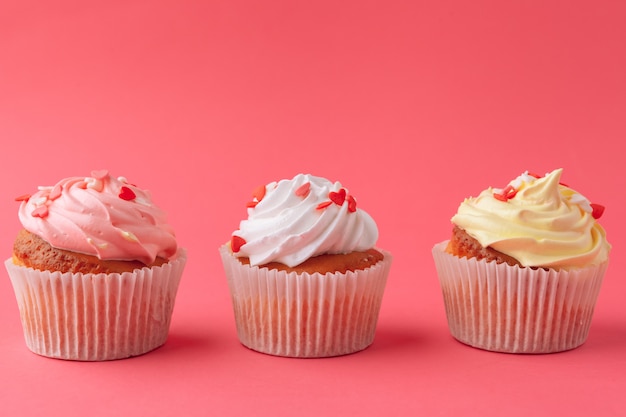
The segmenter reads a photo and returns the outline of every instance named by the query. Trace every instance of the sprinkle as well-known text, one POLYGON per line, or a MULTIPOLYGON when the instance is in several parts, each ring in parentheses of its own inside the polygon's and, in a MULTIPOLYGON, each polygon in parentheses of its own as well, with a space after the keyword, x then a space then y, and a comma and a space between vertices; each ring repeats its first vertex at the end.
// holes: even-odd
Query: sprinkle
POLYGON ((256 188, 254 190, 252 194, 253 200, 247 203, 246 202, 246 207, 249 208, 254 208, 264 197, 266 193, 266 186, 263 185, 256 188))
POLYGON ((346 198, 346 190, 342 188, 337 192, 332 192, 332 190, 329 194, 329 197, 331 201, 340 206, 343 205, 344 202, 346 198))
POLYGON ((129 201, 134 200, 136 197, 135 193, 129 188, 122 185, 119 195, 120 198, 124 200, 129 201))
POLYGON ((507 199, 509 199, 514 198, 517 193, 517 191, 513 186, 509 185, 503 191, 503 193, 507 199))
POLYGON ((236 236, 232 236, 231 241, 231 248, 233 252, 234 253, 235 253, 239 252, 241 247, 247 243, 242 237, 236 236))
POLYGON ((317 210, 321 210, 324 209, 332 204, 332 201, 325 201, 327 202, 320 203, 316 208, 317 210))
POLYGON ((603 214, 605 210, 605 207, 599 204, 591 203, 592 211, 592 215, 594 219, 599 219, 603 214))
POLYGON ((501 192, 497 193, 494 192, 493 196, 498 200, 505 202, 506 202, 510 199, 514 198, 517 193, 517 190, 511 185, 506 186, 501 192))
POLYGON ((348 211, 351 212, 356 212, 356 207, 357 205, 356 200, 352 195, 348 195, 347 197, 348 203, 348 211))
POLYGON ((493 196, 496 199, 500 201, 507 202, 507 198, 503 195, 498 193, 494 193, 493 196))
POLYGON ((252 194, 253 198, 255 198, 257 202, 260 202, 264 197, 266 193, 266 186, 264 185, 256 188, 255 189, 252 194))
POLYGON ((49 195, 48 197, 50 200, 54 200, 58 198, 62 195, 62 188, 63 188, 61 184, 57 184, 52 190, 49 195))
POLYGON ((29 194, 26 194, 19 196, 15 198, 15 201, 19 202, 24 201, 28 201, 30 199, 31 195, 29 194))
POLYGON ((311 186, 310 182, 307 182, 303 184, 297 189, 296 188, 295 194, 296 196, 303 197, 303 198, 307 197, 310 192, 310 188, 311 186))
POLYGON ((86 189, 87 187, 87 182, 83 181, 80 181, 76 183, 76 187, 80 189, 86 189))
POLYGON ((91 176, 94 178, 101 180, 106 178, 109 174, 108 170, 95 170, 91 172, 91 176))
POLYGON ((48 200, 48 198, 44 196, 38 196, 40 197, 36 197, 32 202, 35 206, 41 206, 45 204, 48 200))
POLYGON ((103 182, 100 180, 95 178, 87 177, 89 178, 85 178, 86 186, 86 187, 94 190, 100 192, 103 190, 104 186, 103 182))
POLYGON ((48 209, 47 206, 44 205, 39 207, 32 211, 31 215, 34 217, 43 218, 47 217, 48 213, 48 209))

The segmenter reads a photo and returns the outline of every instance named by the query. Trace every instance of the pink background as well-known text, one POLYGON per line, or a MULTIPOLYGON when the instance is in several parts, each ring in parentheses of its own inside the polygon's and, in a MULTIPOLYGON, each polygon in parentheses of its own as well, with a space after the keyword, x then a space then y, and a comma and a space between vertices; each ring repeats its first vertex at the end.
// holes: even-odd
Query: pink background
POLYGON ((626 346, 624 238, 624 139, 626 135, 626 9, 622 2, 520 1, 431 2, 423 1, 127 1, 89 2, 4 1, 0 6, 0 185, 2 229, 0 251, 8 259, 19 226, 15 197, 67 176, 90 174, 91 170, 105 168, 149 190, 166 211, 190 257, 180 288, 168 343, 143 357, 104 363, 65 362, 36 356, 26 349, 13 292, 5 271, 0 282, 0 412, 1 416, 202 415, 290 416, 362 415, 522 416, 531 415, 622 415, 626 410, 626 346), (564 181, 607 208, 601 221, 613 246, 611 264, 601 292, 588 341, 577 350, 551 355, 529 356, 490 353, 467 347, 450 338, 430 249, 450 234, 449 220, 461 200, 491 185, 500 187, 525 170, 544 172, 563 166, 564 181), (380 246, 392 252, 395 258, 384 299, 374 345, 359 354, 332 359, 298 360, 261 355, 241 346, 236 337, 228 290, 217 251, 245 214, 244 205, 256 185, 291 176, 302 171, 341 181, 379 223, 380 246))

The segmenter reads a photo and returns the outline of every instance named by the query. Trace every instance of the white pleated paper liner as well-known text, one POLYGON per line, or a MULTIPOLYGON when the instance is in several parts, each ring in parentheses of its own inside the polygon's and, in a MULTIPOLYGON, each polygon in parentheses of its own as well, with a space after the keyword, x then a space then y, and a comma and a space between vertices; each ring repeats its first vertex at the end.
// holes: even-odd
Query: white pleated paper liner
POLYGON ((142 269, 123 273, 97 274, 66 273, 43 271, 14 265, 11 258, 4 262, 11 280, 17 300, 26 343, 30 350, 40 355, 60 359, 87 361, 100 361, 126 358, 143 354, 163 345, 167 338, 178 287, 186 261, 186 251, 180 248, 175 258, 162 266, 142 269))
POLYGON ((220 247, 220 252, 230 288, 238 337, 243 345, 256 351, 278 356, 313 358, 337 356, 361 351, 372 344, 374 337, 385 286, 392 259, 388 252, 381 251, 385 258, 368 269, 344 273, 311 274, 279 271, 244 265, 233 255, 228 246, 220 247))
POLYGON ((435 245, 432 251, 442 291, 448 323, 452 336, 465 344, 490 351, 537 354, 558 352, 573 349, 583 344, 587 338, 595 306, 608 261, 600 265, 568 270, 534 269, 458 257, 445 252, 447 241, 435 245))

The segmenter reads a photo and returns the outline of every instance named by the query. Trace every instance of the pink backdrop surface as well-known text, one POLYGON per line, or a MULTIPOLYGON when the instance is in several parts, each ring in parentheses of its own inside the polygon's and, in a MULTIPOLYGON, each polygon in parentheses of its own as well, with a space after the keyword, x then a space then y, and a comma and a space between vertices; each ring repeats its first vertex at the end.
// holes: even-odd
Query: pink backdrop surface
POLYGON ((501 1, 451 2, 401 1, 134 1, 57 1, 5 1, 0 4, 0 214, 1 218, 0 251, 8 259, 19 225, 15 197, 67 176, 84 175, 103 168, 151 191, 157 203, 167 210, 181 245, 189 250, 189 261, 180 286, 169 339, 163 347, 139 358, 101 363, 66 362, 37 356, 26 349, 13 290, 5 271, 0 280, 0 414, 4 416, 210 415, 231 416, 421 415, 464 416, 622 415, 626 412, 625 221, 624 139, 626 135, 626 9, 623 2, 501 1), (607 208, 602 220, 614 249, 586 344, 570 352, 533 356, 490 353, 464 346, 450 337, 431 253, 432 246, 450 235, 450 219, 461 200, 491 185, 500 187, 525 170, 545 172, 564 167, 564 181, 607 208), (339 358, 304 360, 271 357, 245 349, 237 340, 228 289, 217 251, 245 215, 245 204, 255 186, 294 175, 301 171, 341 181, 379 223, 379 245, 395 255, 373 345, 363 352, 339 358))

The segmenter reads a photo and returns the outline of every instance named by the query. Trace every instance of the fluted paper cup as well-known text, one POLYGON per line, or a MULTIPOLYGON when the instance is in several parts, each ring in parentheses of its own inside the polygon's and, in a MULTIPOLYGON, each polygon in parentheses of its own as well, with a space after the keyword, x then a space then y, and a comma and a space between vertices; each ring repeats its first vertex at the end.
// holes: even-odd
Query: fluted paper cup
POLYGON ((452 336, 464 344, 491 351, 534 354, 566 351, 582 345, 587 338, 596 302, 608 263, 578 269, 560 270, 511 266, 507 264, 458 257, 445 252, 447 241, 435 245, 432 251, 442 291, 447 319, 452 336))
POLYGON ((242 264, 232 253, 227 245, 223 245, 220 250, 231 294, 237 331, 240 342, 250 349, 272 355, 281 356, 307 358, 338 356, 358 352, 370 346, 373 342, 384 290, 392 259, 388 252, 381 251, 385 258, 367 269, 344 273, 311 274, 279 271, 242 264))
POLYGON ((180 248, 176 258, 161 266, 142 269, 124 273, 98 274, 66 273, 42 271, 15 265, 10 258, 4 262, 12 283, 20 313, 26 343, 29 349, 39 355, 61 359, 85 361, 100 361, 126 358, 143 354, 163 345, 167 338, 178 287, 186 261, 186 251, 180 248))

